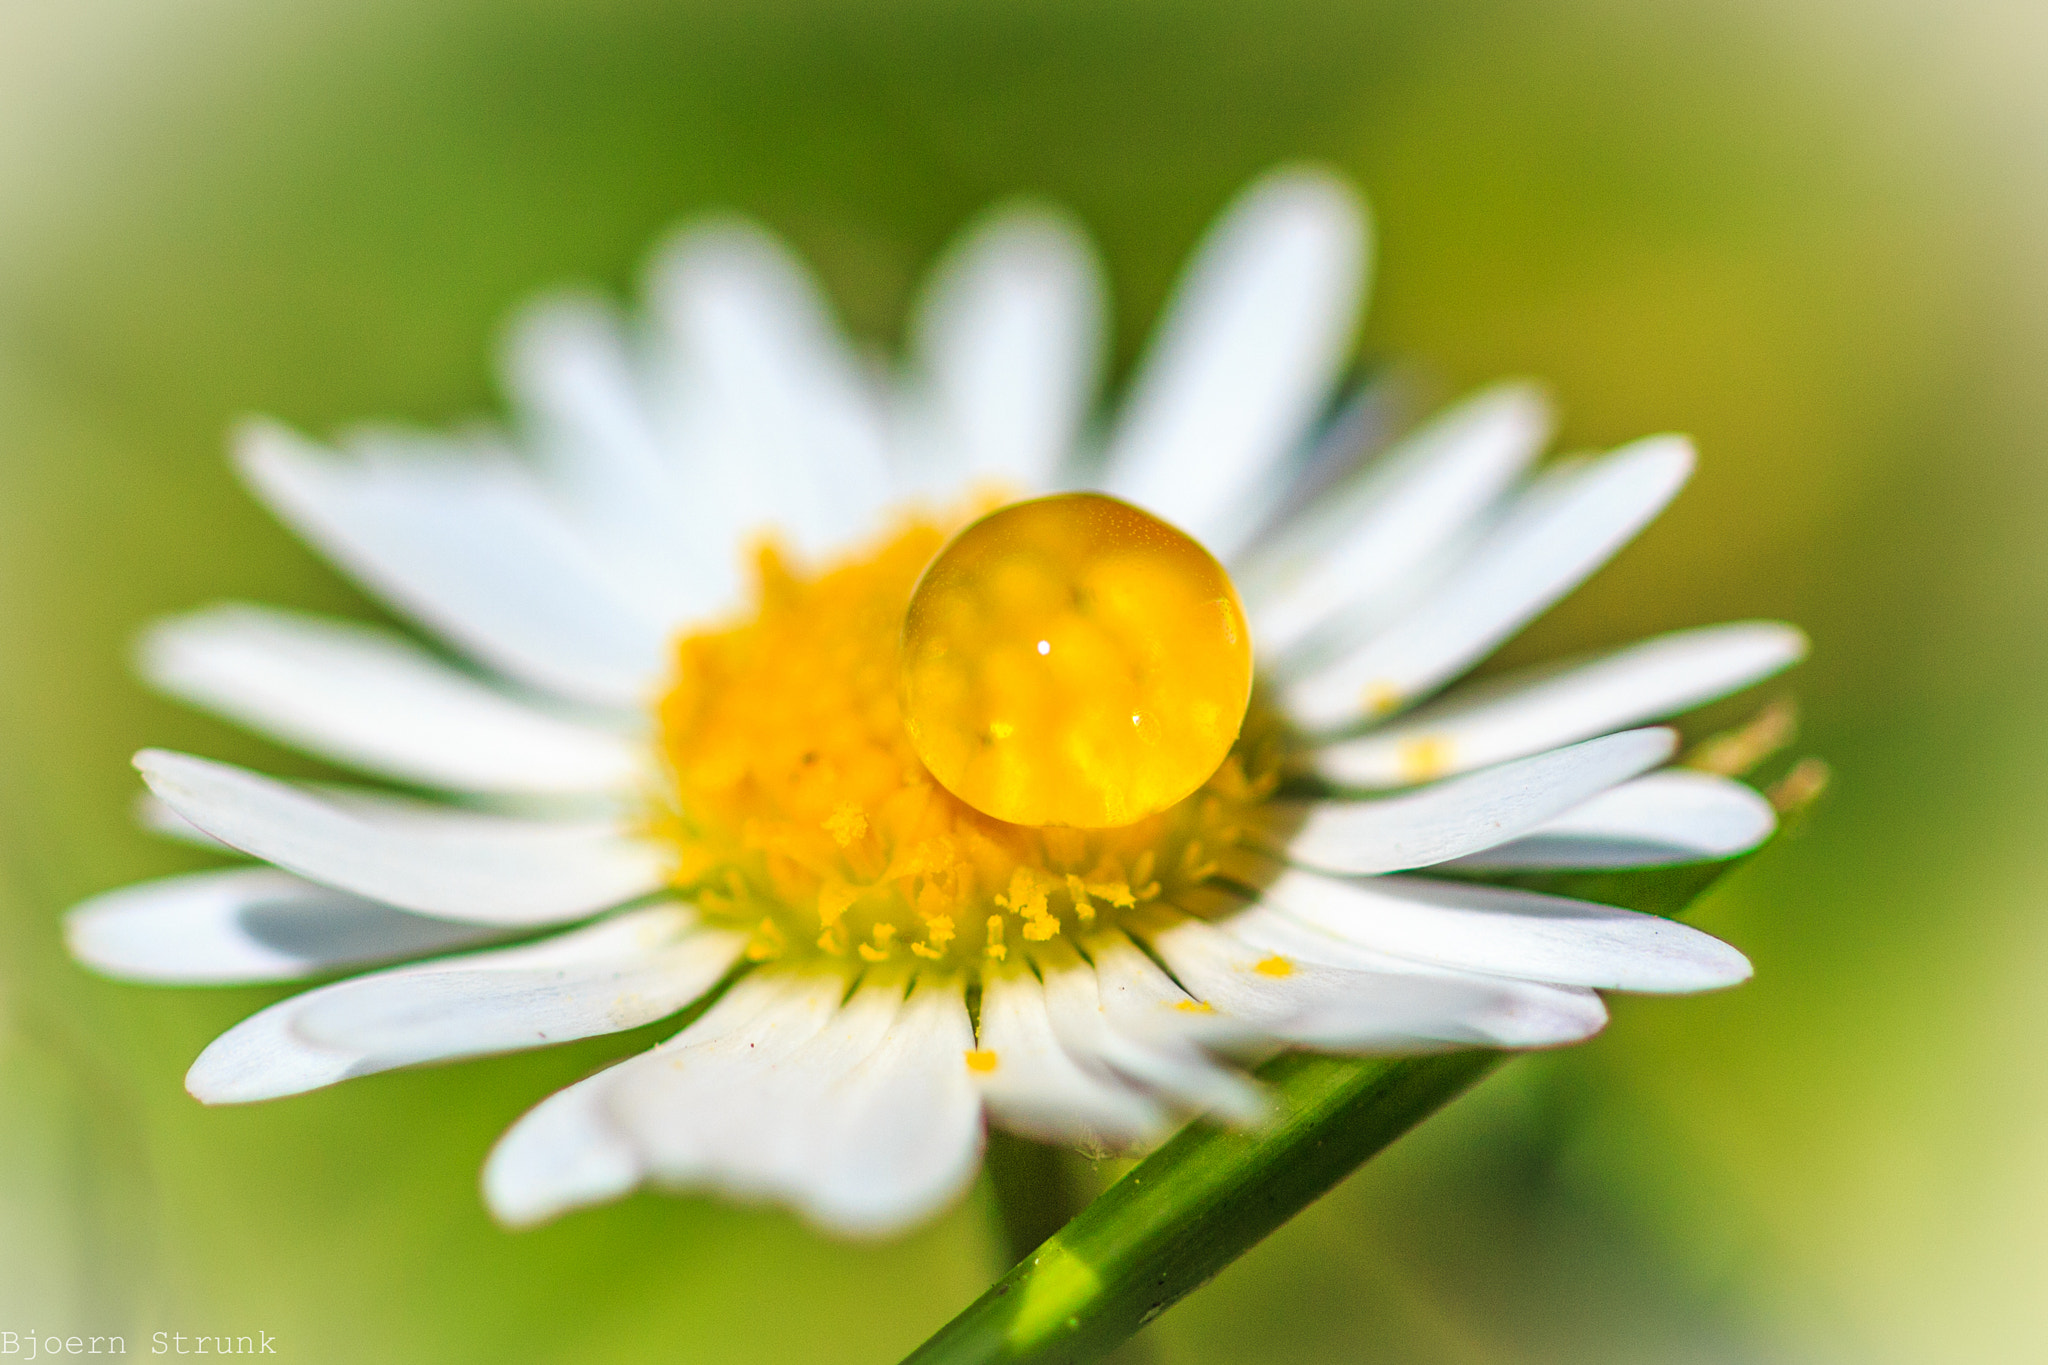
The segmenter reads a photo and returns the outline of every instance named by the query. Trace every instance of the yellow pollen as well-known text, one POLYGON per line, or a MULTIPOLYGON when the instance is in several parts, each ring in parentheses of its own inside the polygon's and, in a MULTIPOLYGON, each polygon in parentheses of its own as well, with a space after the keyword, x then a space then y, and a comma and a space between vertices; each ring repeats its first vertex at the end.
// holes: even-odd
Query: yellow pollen
POLYGON ((1250 637, 1236 592, 1223 568, 1195 540, 1135 507, 1098 494, 1074 493, 1017 503, 990 514, 961 532, 927 568, 909 605, 903 630, 905 720, 918 755, 944 787, 976 809, 1008 822, 1099 829, 1127 825, 1175 805, 1202 786, 1231 752, 1247 712, 1253 679, 1250 637))
POLYGON ((1362 703, 1367 714, 1376 717, 1386 715, 1398 707, 1402 699, 1401 691, 1391 683, 1382 680, 1369 684, 1362 692, 1362 703))
POLYGON ((891 955, 889 946, 896 933, 896 927, 891 923, 884 921, 873 924, 871 932, 872 944, 862 944, 858 946, 858 953, 865 960, 871 962, 880 962, 885 960, 891 955))
POLYGON ((1069 873, 1065 878, 1070 901, 1077 919, 1083 925, 1093 924, 1096 912, 1093 903, 1089 898, 1087 886, 1078 875, 1069 873))
POLYGON ((867 820, 858 808, 850 803, 843 803, 824 821, 824 826, 841 848, 845 848, 864 835, 867 830, 867 820))
POLYGON ((1215 1014, 1214 1006, 1207 1002, 1191 999, 1185 999, 1176 1003, 1175 1008, 1181 1012, 1201 1014, 1215 1014))
POLYGON ((910 951, 916 956, 935 961, 944 958, 948 945, 955 936, 956 931, 951 916, 937 913, 925 921, 925 942, 910 944, 910 951))
POLYGON ((980 1073, 993 1073, 999 1065, 999 1057, 995 1051, 986 1049, 973 1049, 965 1052, 964 1056, 967 1067, 971 1070, 980 1073))
POLYGON ((1441 736, 1421 736, 1401 743, 1397 750, 1397 762, 1402 778, 1410 782, 1424 782, 1442 776, 1451 769, 1454 753, 1452 740, 1441 736))
MULTIPOLYGON (((919 576, 947 542, 945 526, 916 520, 862 554, 827 569, 798 571, 771 543, 758 550, 756 608, 744 618, 676 640, 670 686, 657 705, 658 734, 667 779, 648 814, 648 830, 673 852, 673 886, 711 922, 744 933, 750 963, 837 959, 848 970, 894 958, 973 972, 1059 937, 1099 929, 1194 890, 1246 829, 1270 830, 1258 811, 1278 783, 1285 737, 1264 708, 1254 709, 1239 736, 1240 697, 1227 729, 1236 739, 1174 804, 1118 826, 1030 825, 999 820, 954 795, 925 768, 904 719, 903 624, 919 576)), ((1047 626, 1027 645, 1032 662, 1059 661, 1074 639, 1047 626)), ((1112 674, 1125 662, 1112 652, 1104 666, 1112 674)), ((987 734, 1011 716, 983 719, 987 734)), ((1164 724, 1147 710, 1144 730, 1164 724)))
POLYGON ((762 918, 748 944, 745 954, 750 961, 761 962, 780 956, 786 946, 786 939, 782 931, 772 918, 762 918))
POLYGON ((1274 955, 1265 958, 1254 964, 1253 970, 1259 974, 1274 978, 1286 978, 1294 973, 1294 965, 1287 957, 1274 955))

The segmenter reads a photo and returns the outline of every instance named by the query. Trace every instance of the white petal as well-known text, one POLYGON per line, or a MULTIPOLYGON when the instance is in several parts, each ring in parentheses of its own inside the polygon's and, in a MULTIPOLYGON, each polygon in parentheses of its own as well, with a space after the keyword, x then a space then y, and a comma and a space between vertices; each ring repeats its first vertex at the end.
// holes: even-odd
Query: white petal
POLYGON ((699 618, 721 612, 739 593, 741 563, 726 551, 722 539, 705 535, 710 510, 695 504, 680 462, 666 449, 636 375, 620 319, 601 300, 573 295, 554 295, 526 306, 508 331, 504 357, 505 386, 523 420, 524 430, 581 528, 631 578, 655 587, 673 617, 699 618))
POLYGON ((1068 1054, 1085 1068, 1116 1072, 1189 1110, 1214 1112, 1234 1122, 1257 1122, 1266 1112, 1263 1098, 1252 1081, 1210 1060, 1192 1040, 1198 1036, 1237 1040, 1200 1014, 1199 1006, 1121 935, 1105 935, 1090 947, 1096 957, 1092 966, 1059 939, 1033 948, 1044 979, 1047 1010, 1055 1036, 1068 1054))
POLYGON ((1634 443, 1596 461, 1559 467, 1535 481, 1467 559, 1388 627, 1336 660, 1283 688, 1283 704, 1298 723, 1313 729, 1332 728, 1384 713, 1427 694, 1483 656, 1602 565, 1668 503, 1689 476, 1693 460, 1690 444, 1680 437, 1657 437, 1634 443))
POLYGON ((1027 495, 1048 489, 1072 449, 1094 396, 1105 338, 1105 308, 1098 264, 1083 232, 1065 216, 1030 206, 999 209, 967 230, 934 272, 912 322, 911 344, 926 435, 928 465, 915 482, 938 497, 958 497, 962 486, 978 480, 999 483, 1027 495))
POLYGON ((569 1210, 623 1197, 643 1181, 645 1172, 636 1148, 610 1119, 606 1109, 607 1093, 628 1070, 646 1062, 652 1054, 641 1054, 556 1093, 518 1119, 491 1150, 482 1173, 483 1196, 494 1217, 513 1228, 535 1225, 569 1210))
POLYGON ((644 702, 664 670, 667 621, 647 614, 544 498, 529 475, 508 461, 447 454, 401 456, 386 448, 366 445, 359 459, 343 460, 319 451, 276 426, 257 425, 243 432, 237 451, 244 477, 275 513, 366 586, 483 662, 538 687, 594 704, 631 707, 644 702))
POLYGON ((299 789, 226 765, 158 750, 144 750, 134 761, 153 792, 181 816, 221 841, 312 880, 422 914, 501 925, 540 924, 581 918, 659 888, 663 879, 663 854, 650 842, 595 828, 588 822, 560 825, 462 812, 461 824, 406 820, 394 811, 370 819, 299 789))
POLYGON ((922 981, 905 1000, 901 977, 866 985, 841 1007, 844 982, 831 974, 800 978, 761 973, 740 981, 706 1016, 667 1044, 556 1095, 521 1119, 493 1151, 484 1175, 493 1212, 509 1223, 524 1224, 622 1193, 647 1179, 678 1188, 711 1187, 745 1198, 780 1199, 831 1231, 862 1235, 892 1231, 921 1218, 958 1194, 972 1178, 980 1148, 980 1103, 967 1077, 964 1055, 973 1042, 958 981, 922 981))
POLYGON ((237 857, 246 857, 241 851, 223 843, 191 823, 146 789, 137 795, 133 805, 133 815, 138 825, 147 832, 216 853, 237 857))
MULTIPOLYGON (((370 823, 385 822, 399 830, 434 829, 515 836, 531 833, 543 841, 579 830, 593 839, 616 834, 630 806, 628 802, 579 801, 571 805, 539 808, 545 813, 523 817, 390 790, 343 783, 308 782, 301 788, 370 823)), ((145 788, 136 798, 135 814, 139 824, 152 833, 242 859, 250 855, 206 833, 145 788)))
POLYGON ((728 1186, 720 1181, 721 1172, 738 1169, 774 1135, 779 1097, 774 1082, 786 1069, 787 1061, 834 1019, 846 990, 845 980, 832 972, 795 977, 759 971, 740 980, 711 1010, 667 1043, 628 1068, 618 1068, 618 1080, 605 1099, 605 1113, 631 1143, 648 1175, 672 1187, 728 1186))
POLYGON ((1316 753, 1315 768, 1330 780, 1364 786, 1399 786, 1501 762, 1640 722, 1676 714, 1747 686, 1792 664, 1805 654, 1806 641, 1798 630, 1775 623, 1748 621, 1660 636, 1579 665, 1518 672, 1461 690, 1359 738, 1327 746, 1316 753))
POLYGON ((782 1200, 833 1232, 867 1235, 891 1231, 915 1221, 958 1194, 972 1177, 980 1147, 980 1107, 964 1061, 973 1041, 958 980, 921 982, 906 1001, 900 975, 864 986, 842 1007, 834 1008, 843 985, 835 978, 762 984, 780 997, 749 1005, 743 1022, 698 1040, 688 1032, 622 1081, 609 1100, 614 1117, 643 1154, 651 1178, 675 1187, 710 1186, 740 1197, 782 1200))
POLYGON ((1233 937, 1228 921, 1219 927, 1188 919, 1150 937, 1150 942, 1183 984, 1218 1011, 1251 1022, 1276 1039, 1321 1048, 1375 1052, 1421 1051, 1459 1045, 1528 1047, 1577 1042, 1603 1026, 1606 1012, 1594 995, 1475 975, 1397 973, 1350 969, 1270 951, 1233 937))
POLYGON ((1149 349, 1110 447, 1105 490, 1152 510, 1226 557, 1254 530, 1280 489, 1275 467, 1298 446, 1320 415, 1348 354, 1364 291, 1369 234, 1364 207, 1344 184, 1324 173, 1296 170, 1268 175, 1244 191, 1212 228, 1181 280, 1149 349))
MULTIPOLYGON (((796 1198, 806 1192, 817 1163, 825 1159, 828 1096, 877 1049, 903 1005, 905 981, 900 976, 863 986, 839 1005, 845 982, 835 977, 815 999, 801 989, 792 999, 801 1028, 783 1028, 779 1037, 758 1039, 748 1031, 746 1054, 731 1050, 732 1086, 746 1090, 727 1102, 734 1113, 720 1118, 683 1112, 699 1104, 703 1078, 689 1075, 717 1063, 700 1044, 667 1055, 679 1082, 660 1087, 644 1079, 619 1093, 614 1109, 652 1157, 652 1169, 666 1184, 712 1184, 729 1194, 746 1199, 796 1198), (813 1025, 815 1009, 823 1003, 835 1006, 813 1025)), ((755 1017, 772 1022, 787 1005, 779 1002, 755 1017)), ((964 1047, 950 1058, 954 1070, 964 1069, 964 1047)))
POLYGON ((640 810, 625 799, 612 801, 594 800, 531 807, 536 813, 507 812, 489 808, 454 804, 436 797, 414 795, 385 788, 335 782, 307 782, 300 788, 370 823, 381 823, 400 831, 428 829, 453 833, 499 834, 509 838, 531 835, 543 842, 575 833, 592 839, 613 836, 640 810))
POLYGON ((205 1103, 238 1103, 274 1098, 401 1066, 529 1048, 634 1028, 679 1010, 723 976, 745 944, 741 935, 697 929, 695 914, 673 904, 628 912, 541 943, 394 969, 315 989, 264 1010, 215 1040, 192 1065, 187 1090, 205 1103))
POLYGON ((459 790, 508 794, 555 795, 631 790, 643 766, 636 744, 619 733, 550 714, 472 680, 388 631, 251 606, 225 605, 160 622, 142 640, 141 667, 151 683, 172 694, 327 758, 401 780, 459 790))
POLYGON ((1644 867, 1730 858, 1758 846, 1774 832, 1777 818, 1769 802, 1747 785, 1719 776, 1676 768, 1653 773, 1617 787, 1507 843, 1455 861, 1447 866, 1473 870, 1562 868, 1577 869, 1644 867))
POLYGON ((1542 982, 1643 992, 1687 992, 1727 987, 1747 979, 1752 970, 1741 952, 1693 928, 1657 916, 1518 890, 1407 877, 1343 880, 1301 870, 1287 870, 1260 887, 1258 895, 1266 903, 1362 948, 1446 966, 1542 982))
POLYGON ((1591 988, 1528 981, 1498 974, 1470 971, 1387 953, 1329 931, 1296 916, 1276 904, 1262 900, 1246 902, 1244 894, 1232 893, 1208 919, 1236 939, 1260 951, 1281 954, 1292 960, 1381 976, 1408 975, 1455 979, 1470 985, 1509 989, 1518 1005, 1506 1016, 1496 1016, 1502 1047, 1539 1047, 1574 1041, 1599 1031, 1606 1021, 1605 1006, 1591 988))
POLYGON ((1044 988, 1028 970, 1017 969, 985 979, 979 1017, 979 1047, 987 1056, 988 1069, 972 1073, 991 1114, 1007 1127, 1040 1140, 1096 1148, 1119 1148, 1160 1135, 1167 1127, 1166 1115, 1153 1103, 1107 1070, 1085 1070, 1062 1049, 1050 1025, 1044 988))
MULTIPOLYGON (((688 1078, 709 1077, 713 1086, 697 1093, 699 1113, 720 1117, 749 1095, 736 1077, 714 1064, 718 1053, 728 1060, 761 1056, 749 1044, 777 1040, 773 1027, 715 1049, 710 1044, 742 1029, 789 993, 775 979, 759 973, 741 979, 701 1018, 658 1048, 614 1065, 548 1098, 517 1120, 492 1149, 483 1172, 484 1195, 494 1215, 510 1226, 530 1226, 571 1209, 618 1198, 649 1177, 649 1159, 615 1110, 619 1096, 643 1082, 652 1087, 673 1086, 670 1061, 680 1051, 693 1048, 702 1064, 692 1069, 688 1078), (730 1081, 726 1094, 718 1093, 719 1082, 730 1081)), ((817 979, 829 988, 815 1002, 813 1032, 836 1002, 840 986, 817 979)))
POLYGON ((1302 807, 1277 802, 1267 808, 1290 861, 1338 873, 1371 874, 1428 866, 1472 853, 1509 840, 1668 759, 1676 745, 1673 731, 1651 728, 1607 736, 1500 765, 1395 796, 1361 800, 1319 800, 1302 807), (1300 823, 1288 833, 1285 827, 1296 817, 1300 823))
POLYGON ((66 914, 64 933, 73 955, 93 970, 122 979, 163 984, 231 984, 294 980, 345 967, 424 956, 488 939, 496 933, 491 927, 429 918, 316 885, 271 868, 240 868, 164 878, 124 887, 86 901, 66 914))
POLYGON ((1341 615, 1352 621, 1379 619, 1413 593, 1415 584, 1476 522, 1541 451, 1551 432, 1552 418, 1542 390, 1528 383, 1506 383, 1489 388, 1461 403, 1405 439, 1340 490, 1276 533, 1274 547, 1238 578, 1261 652, 1287 652, 1303 642, 1316 628, 1341 615))
POLYGON ((961 987, 956 981, 921 980, 872 1051, 851 1070, 832 1079, 804 1124, 811 1132, 810 1150, 791 1196, 799 1209, 820 1226, 847 1235, 878 1235, 903 1229, 947 1205, 967 1188, 978 1168, 983 1136, 980 1098, 969 1078, 964 1053, 975 1045, 961 987))
POLYGON ((809 275, 779 242, 753 225, 722 219, 693 226, 658 254, 650 276, 649 298, 671 349, 665 381, 674 393, 670 442, 689 456, 692 487, 704 487, 721 515, 727 538, 720 552, 735 554, 762 529, 777 528, 804 554, 823 555, 879 528, 890 493, 881 395, 850 351, 809 275))

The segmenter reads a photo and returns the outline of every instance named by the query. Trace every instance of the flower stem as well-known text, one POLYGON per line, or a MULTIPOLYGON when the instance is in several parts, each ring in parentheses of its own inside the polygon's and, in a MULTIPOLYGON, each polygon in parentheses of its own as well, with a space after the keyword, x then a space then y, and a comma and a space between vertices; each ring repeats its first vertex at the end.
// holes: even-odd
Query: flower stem
POLYGON ((1272 1121, 1253 1133, 1193 1124, 1132 1170, 911 1356, 905 1365, 956 1365, 1096 1359, 1206 1280, 1419 1121, 1474 1083, 1502 1058, 1498 1052, 1466 1051, 1412 1059, 1352 1059, 1290 1052, 1259 1069, 1275 1108, 1272 1121))
MULTIPOLYGON (((1258 1068, 1274 1110, 1270 1122, 1251 1132, 1192 1123, 1042 1242, 903 1365, 1012 1365, 1099 1360, 1171 1305, 1202 1284, 1415 1125, 1479 1080, 1508 1054, 1473 1050, 1402 1059, 1338 1057, 1286 1052, 1258 1068)), ((1610 872, 1529 873, 1496 880, 1528 889, 1676 917, 1723 876, 1755 853, 1723 862, 1610 872)), ((1040 1235, 1021 1221, 1006 1222, 1013 1244, 1040 1235)), ((997 1174, 999 1200, 1007 1177, 997 1174)))
POLYGON ((998 1246, 1004 1268, 1020 1263, 1068 1222, 1086 1202, 1084 1192, 1079 1189, 1061 1149, 990 1128, 983 1165, 990 1180, 998 1246))

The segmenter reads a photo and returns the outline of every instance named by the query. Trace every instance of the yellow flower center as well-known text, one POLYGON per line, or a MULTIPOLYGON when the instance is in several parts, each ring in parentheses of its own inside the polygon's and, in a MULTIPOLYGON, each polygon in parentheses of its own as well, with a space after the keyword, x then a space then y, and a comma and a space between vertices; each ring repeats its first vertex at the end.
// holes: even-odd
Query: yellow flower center
MULTIPOLYGON (((933 779, 905 722, 901 660, 912 590, 945 543, 947 527, 917 518, 867 553, 806 577, 770 545, 758 552, 756 613, 749 621, 684 636, 675 646, 675 681, 658 707, 660 745, 672 782, 655 827, 676 853, 675 881, 710 917, 748 931, 752 959, 920 960, 957 967, 999 961, 1031 943, 1107 926, 1207 879, 1219 851, 1234 844, 1277 780, 1280 733, 1262 708, 1255 706, 1238 734, 1251 674, 1245 646, 1241 679, 1204 659, 1235 715, 1181 732, 1151 762, 1131 762, 1152 794, 1182 784, 1178 799, 1113 828, 1009 822, 983 812, 933 779), (1202 766, 1191 778, 1160 778, 1174 767, 1202 766)), ((1125 706, 1134 692, 1158 702, 1170 683, 1134 684, 1133 646, 1102 644, 1101 695, 1091 698, 1086 670, 1056 681, 1079 715, 1095 702, 1125 706)), ((1184 585, 1181 597, 1210 594, 1197 644, 1213 653, 1219 595, 1241 643, 1245 632, 1228 579, 1196 548, 1215 576, 1184 585)), ((1163 615, 1142 623, 1170 654, 1189 615, 1171 592, 1155 587, 1135 593, 1127 614, 1153 601, 1163 615)), ((1041 618, 1010 617, 1007 597, 995 592, 985 633, 969 632, 968 647, 1004 648, 1020 628, 1049 630, 1041 618)), ((1187 557, 1169 542, 1163 551, 1119 549, 1126 559, 1158 553, 1153 570, 1171 575, 1187 557)), ((1052 642, 1054 651, 1091 628, 1084 620, 1052 642)), ((1054 752, 1048 774, 1072 756, 1054 752)), ((1123 807, 1144 811, 1148 794, 1123 807)))
POLYGON ((961 532, 927 568, 909 604, 903 632, 904 720, 919 758, 948 790, 982 812, 1012 823, 1100 828, 1126 825, 1177 804, 1215 772, 1237 738, 1252 688, 1252 655, 1242 608, 1226 572, 1198 543, 1166 523, 1118 499, 1077 492, 1020 503, 997 510, 961 532))

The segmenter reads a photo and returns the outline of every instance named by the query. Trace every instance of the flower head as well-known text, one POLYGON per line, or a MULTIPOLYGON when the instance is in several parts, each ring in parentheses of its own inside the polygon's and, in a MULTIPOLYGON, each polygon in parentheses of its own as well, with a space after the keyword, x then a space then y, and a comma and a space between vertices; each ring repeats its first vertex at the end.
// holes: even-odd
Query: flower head
POLYGON ((155 824, 257 861, 108 892, 71 913, 73 951, 103 973, 155 982, 280 982, 407 960, 294 995, 223 1034, 192 1066, 187 1088, 209 1104, 276 1098, 389 1068, 614 1033, 695 1009, 675 1037, 546 1099, 505 1134, 484 1172, 492 1210, 522 1224, 651 1184, 778 1200, 839 1231, 887 1231, 940 1208, 973 1177, 985 1122, 1100 1149, 1149 1142, 1187 1114, 1256 1122, 1260 1091, 1228 1058, 1276 1044, 1351 1051, 1563 1045, 1603 1026, 1600 990, 1689 991, 1735 984, 1750 970, 1738 951, 1667 919, 1475 882, 1474 871, 1648 865, 1729 857, 1771 832, 1770 807, 1734 781, 1671 768, 1672 732, 1638 726, 1752 683, 1800 656, 1797 632, 1762 622, 1681 632, 1592 659, 1445 692, 1457 677, 1605 561, 1677 493, 1692 456, 1673 436, 1534 468, 1548 432, 1541 395, 1511 383, 1473 397, 1360 468, 1331 410, 1365 282, 1366 228, 1360 205, 1327 175, 1288 170, 1247 189, 1199 251, 1114 422, 1090 425, 1103 315, 1091 253, 1065 220, 1033 208, 997 212, 954 247, 920 300, 902 373, 880 374, 850 351, 809 280, 770 237, 727 221, 691 227, 658 255, 637 330, 587 298, 553 298, 526 312, 508 344, 512 437, 361 432, 328 451, 266 424, 242 435, 240 469, 281 518, 464 663, 383 629, 249 606, 216 606, 154 627, 142 659, 157 686, 339 763, 419 791, 290 785, 184 754, 139 754, 155 824))

